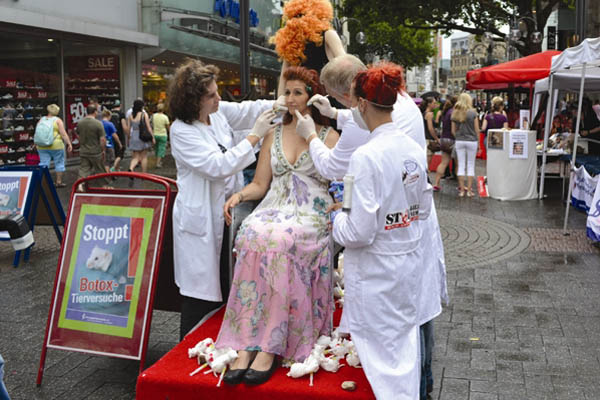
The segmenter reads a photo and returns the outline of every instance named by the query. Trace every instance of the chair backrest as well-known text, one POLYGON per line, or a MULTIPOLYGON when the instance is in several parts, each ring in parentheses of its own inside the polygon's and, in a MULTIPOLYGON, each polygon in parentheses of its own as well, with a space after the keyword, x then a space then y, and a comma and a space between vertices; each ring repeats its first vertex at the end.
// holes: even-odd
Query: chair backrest
POLYGON ((228 248, 232 249, 229 253, 229 259, 228 263, 229 267, 229 280, 230 288, 232 283, 235 260, 233 249, 236 236, 239 229, 243 221, 256 207, 259 203, 259 201, 248 201, 239 204, 231 211, 232 219, 232 224, 228 227, 227 232, 228 248))

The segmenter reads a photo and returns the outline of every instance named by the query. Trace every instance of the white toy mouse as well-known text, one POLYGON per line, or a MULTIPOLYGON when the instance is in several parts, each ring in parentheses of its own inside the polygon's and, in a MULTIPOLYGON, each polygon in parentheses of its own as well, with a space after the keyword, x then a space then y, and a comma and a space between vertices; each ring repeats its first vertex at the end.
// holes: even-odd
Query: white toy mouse
POLYGON ((95 245, 86 263, 87 267, 90 269, 100 270, 106 273, 109 268, 112 261, 112 253, 109 251, 101 248, 95 245))

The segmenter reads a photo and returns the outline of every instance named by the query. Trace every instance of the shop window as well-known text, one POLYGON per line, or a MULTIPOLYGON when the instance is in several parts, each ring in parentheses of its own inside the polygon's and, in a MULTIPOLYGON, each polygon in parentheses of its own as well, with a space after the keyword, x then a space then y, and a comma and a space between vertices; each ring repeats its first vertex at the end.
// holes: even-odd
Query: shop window
POLYGON ((64 68, 65 72, 65 106, 67 131, 73 142, 74 155, 78 155, 79 143, 76 127, 79 121, 87 115, 86 107, 89 103, 96 100, 100 107, 97 118, 102 119, 101 111, 105 109, 111 110, 116 106, 115 102, 121 99, 120 52, 119 48, 106 48, 87 43, 71 42, 65 42, 64 68))
POLYGON ((0 165, 24 164, 28 153, 35 153, 35 148, 33 144, 33 135, 35 127, 40 118, 47 114, 46 108, 48 104, 54 103, 59 104, 58 49, 56 43, 47 39, 36 38, 8 33, 3 33, 0 47, 0 165))

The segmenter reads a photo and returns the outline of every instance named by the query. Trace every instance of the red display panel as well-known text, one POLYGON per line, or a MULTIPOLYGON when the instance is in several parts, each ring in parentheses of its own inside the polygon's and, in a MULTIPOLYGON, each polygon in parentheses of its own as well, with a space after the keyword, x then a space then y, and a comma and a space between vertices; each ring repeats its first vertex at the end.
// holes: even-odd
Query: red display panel
POLYGON ((145 331, 150 312, 149 307, 159 248, 159 239, 165 204, 165 196, 100 195, 77 193, 73 197, 61 260, 58 283, 55 291, 48 336, 47 347, 140 360, 142 356, 143 338, 150 333, 145 331))

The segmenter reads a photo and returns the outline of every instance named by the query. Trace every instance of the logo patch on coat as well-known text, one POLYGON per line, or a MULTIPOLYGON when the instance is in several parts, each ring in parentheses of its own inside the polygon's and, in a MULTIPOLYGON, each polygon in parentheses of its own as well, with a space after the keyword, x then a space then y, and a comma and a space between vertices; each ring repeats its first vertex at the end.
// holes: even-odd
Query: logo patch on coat
POLYGON ((412 221, 418 220, 419 209, 419 205, 415 204, 410 206, 408 210, 387 214, 385 218, 385 230, 390 230, 398 228, 402 228, 410 226, 412 221))
POLYGON ((413 183, 418 180, 420 176, 418 172, 418 165, 415 161, 411 160, 407 160, 403 162, 405 171, 403 173, 402 180, 405 185, 413 183))

